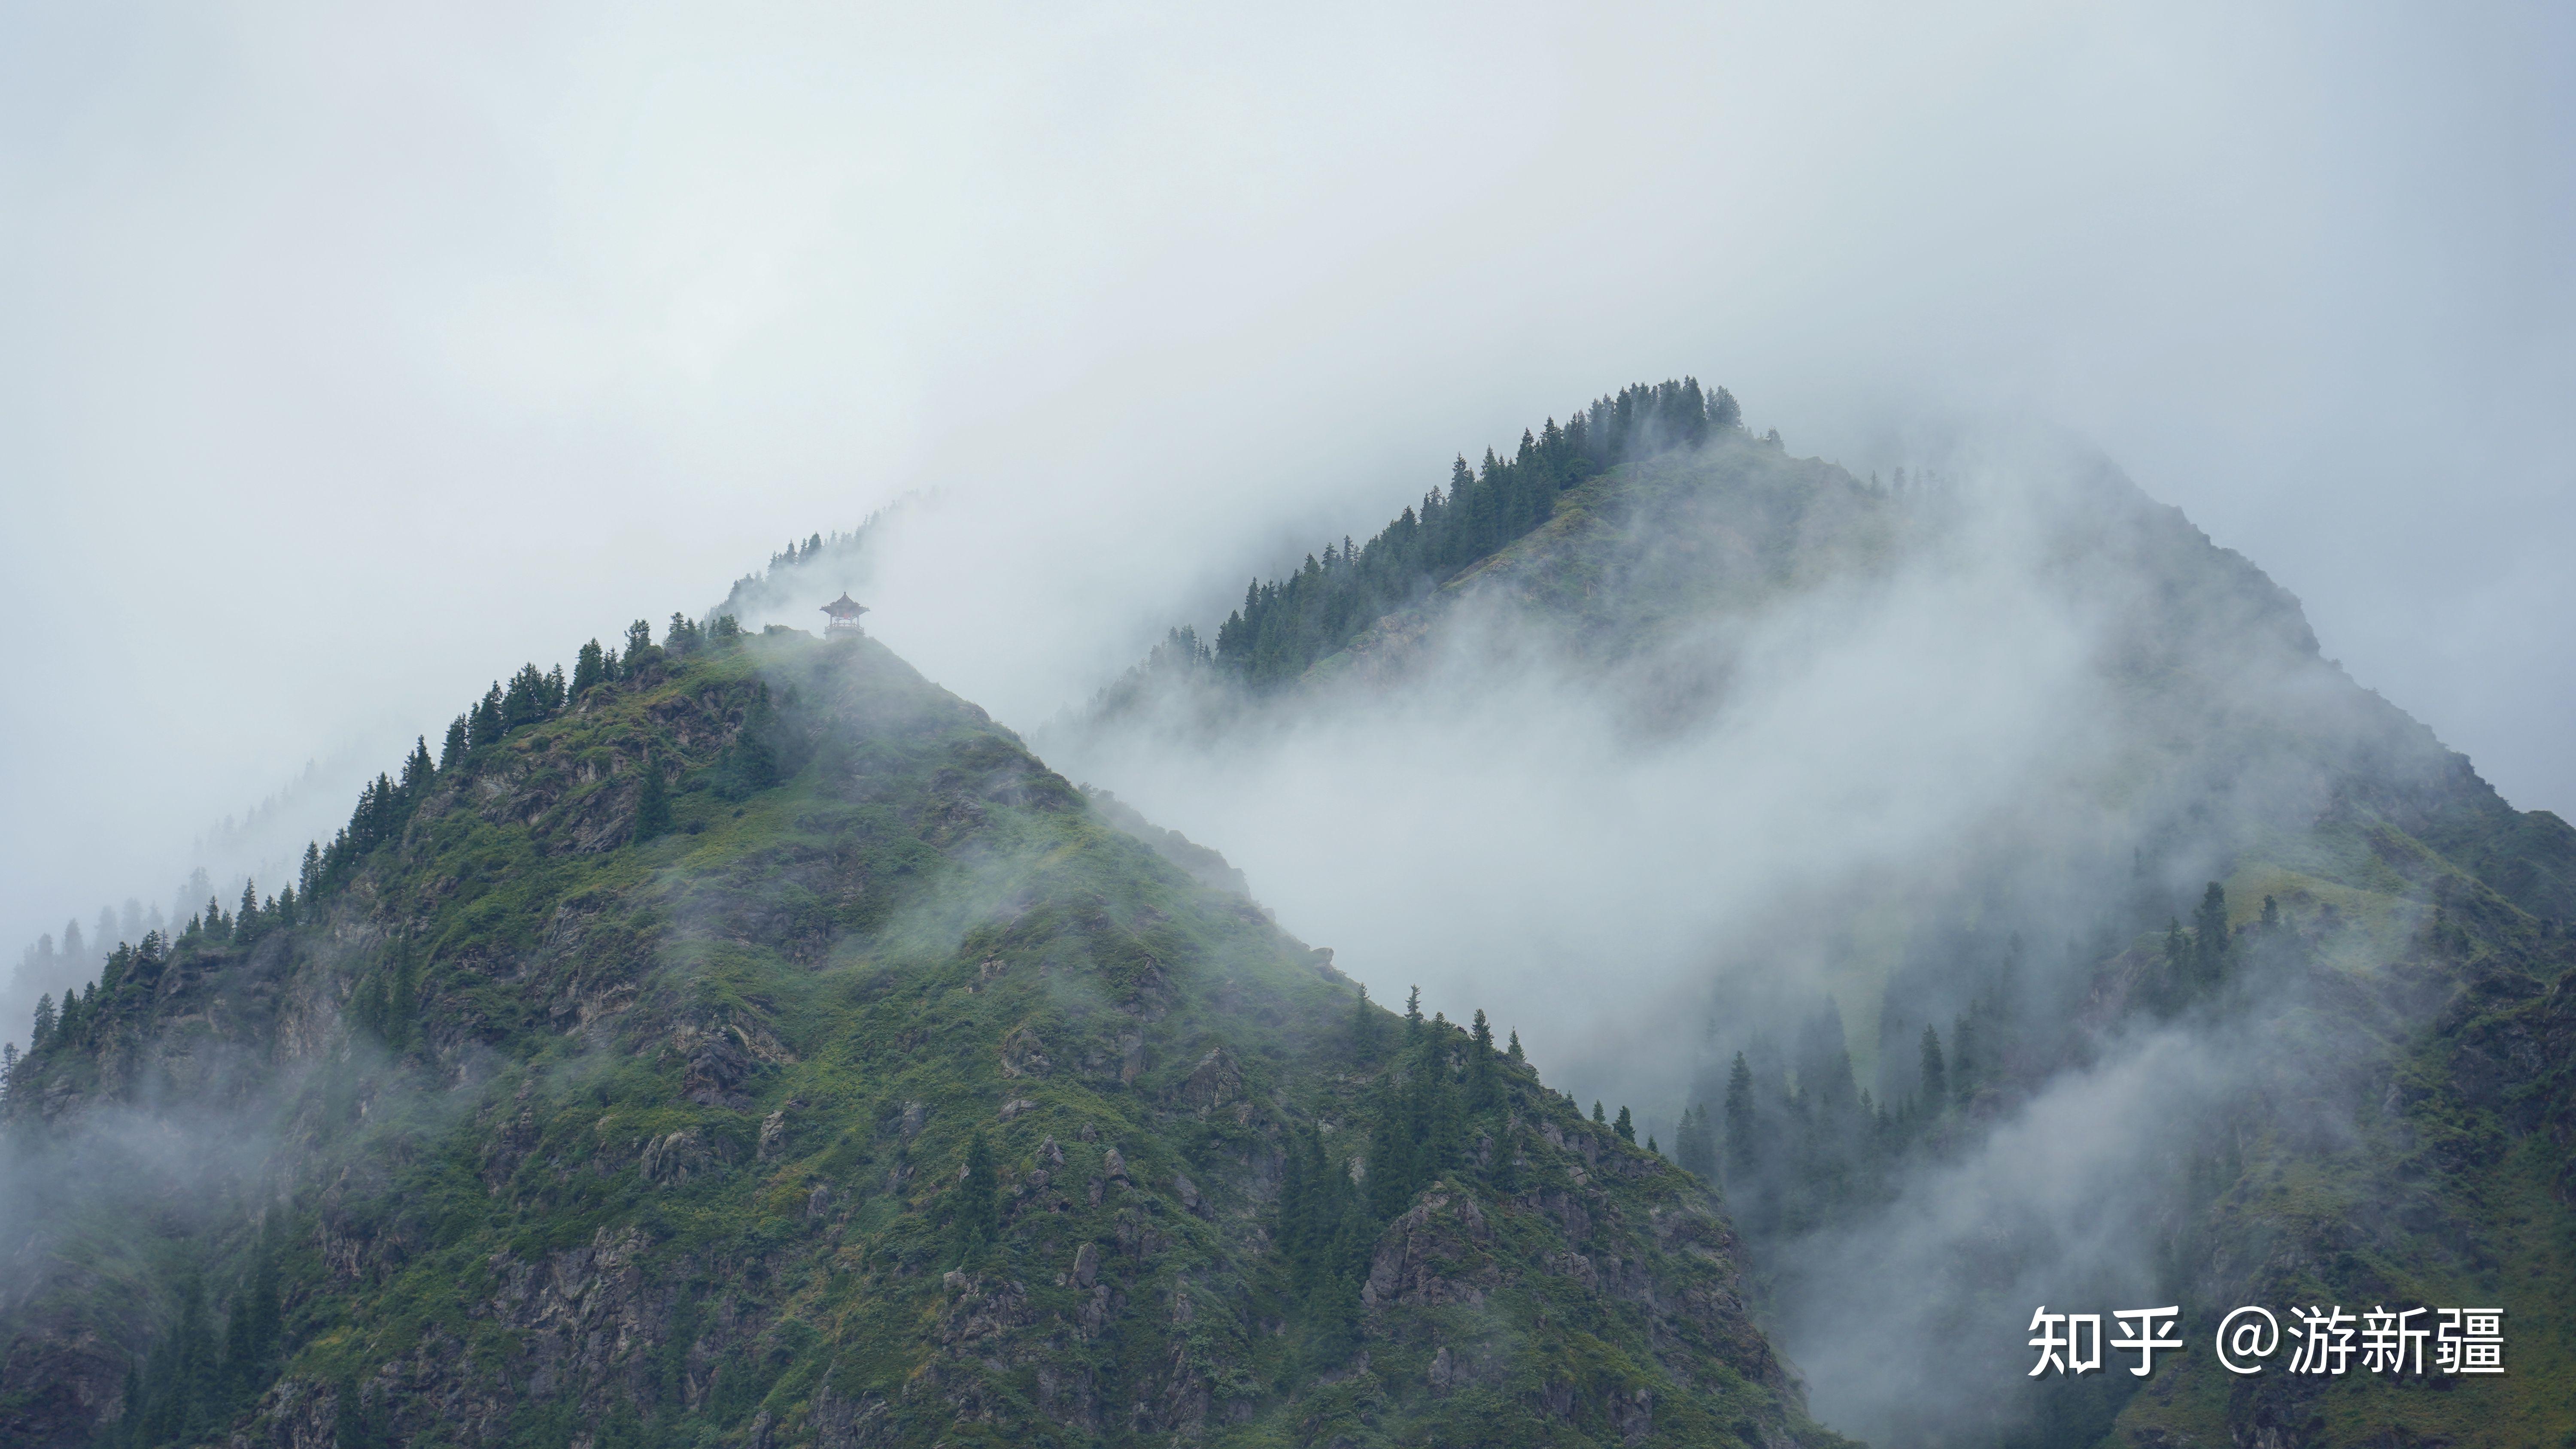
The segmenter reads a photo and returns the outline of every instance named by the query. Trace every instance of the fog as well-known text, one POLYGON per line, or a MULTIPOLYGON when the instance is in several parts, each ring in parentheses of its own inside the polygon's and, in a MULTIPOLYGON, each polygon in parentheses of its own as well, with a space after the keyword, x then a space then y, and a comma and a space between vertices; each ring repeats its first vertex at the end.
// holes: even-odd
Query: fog
POLYGON ((381 760, 522 659, 564 660, 585 637, 702 602, 789 537, 849 526, 904 492, 947 488, 978 525, 942 542, 933 594, 875 599, 879 632, 1008 720, 1040 720, 1178 616, 1202 617, 1252 571, 1379 519, 1440 476, 1444 461, 1626 380, 1694 371, 1735 388, 1753 421, 1856 466, 1886 466, 1904 426, 1958 407, 2042 416, 2078 429, 2308 600, 2331 654, 2426 717, 2524 805, 2567 804, 2571 770, 2548 729, 2570 706, 2568 415, 2571 351, 2568 23, 2556 10, 2124 8, 1643 9, 1604 23, 1542 10, 1318 9, 1258 22, 1148 12, 493 9, 366 17, 316 7, 16 10, 0 50, 0 258, 12 323, 0 345, 1 545, 15 684, 0 707, 7 845, 0 922, 18 940, 184 874, 184 842, 269 795, 313 757, 381 760))
MULTIPOLYGON (((1934 901, 2007 844, 2098 851, 2148 823, 2049 824, 2138 751, 2094 669, 2116 620, 2069 608, 2028 505, 2103 458, 2299 595, 2330 659, 2423 720, 2523 808, 2576 807, 2563 724, 2575 706, 2576 458, 2576 26, 2560 9, 1965 7, 1315 9, 1253 20, 1149 10, 507 7, 368 16, 317 7, 82 6, 0 18, 0 585, 12 686, 0 700, 0 944, 187 900, 194 869, 228 897, 342 819, 357 784, 527 659, 547 666, 634 620, 704 610, 788 540, 876 523, 854 561, 783 578, 761 612, 789 623, 848 586, 879 637, 1087 778, 1226 853, 1269 907, 1379 992, 1516 1025, 1551 1078, 1668 1120, 1730 1046, 1721 983, 1758 966, 1836 1005, 1867 1085, 1893 943, 1851 900, 1934 901), (1078 739, 1062 722, 1173 624, 1215 625, 1251 577, 1378 526, 1470 457, 1623 382, 1688 374, 1734 389, 1751 425, 1866 476, 1941 457, 1977 525, 1884 577, 1845 581, 1670 644, 1723 676, 1722 706, 1678 729, 1640 726, 1638 675, 1612 690, 1500 614, 1462 613, 1419 690, 1179 749, 1165 736, 1078 739), (1979 450, 2040 432, 2054 462, 1979 450)), ((1936 1182, 1905 1209, 1936 1240, 1974 1193, 1936 1182)), ((2089 919, 2055 877, 2016 881, 2031 913, 2089 919)), ((2117 1091, 2120 1061, 2064 1090, 2117 1091)))

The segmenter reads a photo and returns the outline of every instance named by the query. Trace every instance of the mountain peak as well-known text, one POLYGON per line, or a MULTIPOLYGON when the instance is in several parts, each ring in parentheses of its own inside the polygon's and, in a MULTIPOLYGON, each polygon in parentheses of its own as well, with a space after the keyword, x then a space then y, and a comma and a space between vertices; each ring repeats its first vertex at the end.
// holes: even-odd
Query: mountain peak
POLYGON ((1827 1442, 1747 1316, 1733 1242, 1702 1183, 1583 1117, 1486 1031, 1389 1015, 1240 896, 1194 880, 988 720, 873 640, 721 634, 678 649, 639 649, 556 707, 387 788, 290 905, 205 921, 173 945, 127 952, 17 1069, 8 1102, 20 1252, 43 1264, 9 1315, 8 1435, 30 1445, 337 1434, 341 1442, 693 1442, 708 1432, 756 1443, 1163 1442, 1171 1436, 1462 1437, 1502 1416, 1628 1442, 1827 1442), (198 1147, 114 1164, 98 1148, 120 1121, 178 1125, 198 1147))

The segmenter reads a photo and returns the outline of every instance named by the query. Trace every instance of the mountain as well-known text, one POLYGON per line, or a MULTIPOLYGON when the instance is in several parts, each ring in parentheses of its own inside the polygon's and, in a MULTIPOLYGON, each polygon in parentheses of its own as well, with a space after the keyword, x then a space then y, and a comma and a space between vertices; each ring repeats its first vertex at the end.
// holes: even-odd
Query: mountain
POLYGON ((585 650, 570 680, 528 668, 366 791, 346 831, 309 853, 296 886, 117 949, 98 982, 46 1015, 8 1076, 0 1283, 0 1440, 20 1445, 387 1445, 1832 1444, 1747 1311, 1737 1241, 1705 1185, 1542 1083, 1513 1037, 1383 1009, 1246 899, 1222 857, 1070 786, 976 707, 933 686, 876 641, 740 632, 727 617, 585 650))
MULTIPOLYGON (((1045 743, 1051 756, 1153 804, 1146 782, 1203 752, 1233 781, 1303 738, 1364 781, 1350 742, 1415 728, 1396 758, 1441 760, 1467 785, 1407 802, 1476 818, 1481 781, 1509 790, 1528 754, 1478 754, 1498 718, 1564 741, 1565 699, 1584 701, 1586 737, 1635 832, 1555 830, 1609 855, 1594 879, 1652 878, 1654 906, 1704 930, 1652 1048, 1575 1066, 1586 1078, 1690 1084, 1658 1121, 1691 1165, 1721 1181, 1767 1327, 1807 1372, 1820 1418, 1881 1444, 2539 1445, 2576 1435, 2568 1289, 2576 1280, 2569 970, 2576 965, 2576 831, 2550 812, 2515 810, 2434 734, 2324 658, 2295 598, 2096 458, 2019 440, 1881 483, 1730 426, 1654 434, 1580 469, 1556 467, 1538 434, 1515 457, 1457 469, 1437 507, 1548 483, 1469 555, 1386 569, 1428 507, 1253 589, 1208 649, 1186 628, 1045 743), (2210 1349, 2221 1316, 2239 1306, 2501 1307, 2510 1369, 2499 1378, 2225 1372, 2210 1349), (2030 1379, 2032 1313, 2178 1303, 2188 1351, 2137 1378, 2030 1379)), ((1449 837, 1465 889, 1524 910, 1565 865, 1449 837)), ((1620 928, 1579 899, 1529 934, 1546 943, 1620 928)), ((1299 794, 1296 811, 1337 815, 1353 802, 1299 794)), ((1654 968, 1629 952, 1622 992, 1642 990, 1654 968)), ((1290 813, 1255 797, 1239 818, 1290 813)))

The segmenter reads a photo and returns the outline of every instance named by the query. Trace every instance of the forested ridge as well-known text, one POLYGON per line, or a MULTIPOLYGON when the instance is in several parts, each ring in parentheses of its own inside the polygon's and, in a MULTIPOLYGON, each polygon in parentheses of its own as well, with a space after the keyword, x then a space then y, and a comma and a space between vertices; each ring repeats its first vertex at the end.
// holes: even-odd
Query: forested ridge
POLYGON ((560 692, 534 668, 465 711, 446 750, 379 778, 294 888, 125 947, 11 1070, 4 1117, 20 1289, 0 1310, 0 1436, 40 1445, 773 1445, 1420 1442, 1477 1433, 1498 1444, 1828 1444, 1747 1315, 1730 1236, 1703 1186, 1554 1091, 1486 1025, 1387 1013, 1234 893, 1202 886, 1104 816, 972 707, 930 686, 873 641, 744 635, 723 619, 584 653, 560 692))
POLYGON ((1488 448, 1478 466, 1456 457, 1446 488, 1434 487, 1362 544, 1345 537, 1282 578, 1250 581, 1243 601, 1215 631, 1213 645, 1203 642, 1195 626, 1177 626, 1140 667, 1147 676, 1207 667, 1248 686, 1271 686, 1298 676, 1372 621, 1547 521, 1564 491, 1624 461, 1703 446, 1714 437, 1742 429, 1740 407, 1729 391, 1688 378, 1656 384, 1633 384, 1573 412, 1562 426, 1551 416, 1536 431, 1526 430, 1509 457, 1488 448))

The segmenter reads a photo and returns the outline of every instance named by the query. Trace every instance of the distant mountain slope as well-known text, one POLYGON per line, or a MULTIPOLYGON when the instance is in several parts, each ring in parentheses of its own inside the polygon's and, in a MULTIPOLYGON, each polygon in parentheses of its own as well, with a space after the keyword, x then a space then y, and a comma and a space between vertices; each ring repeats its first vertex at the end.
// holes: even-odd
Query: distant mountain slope
MULTIPOLYGON (((1689 1161, 1722 1178, 1780 1340, 1813 1374, 1821 1417, 1889 1444, 2540 1444, 2576 1433, 2575 1285, 2576 1089, 2566 1008, 2576 959, 2576 832, 2549 811, 2516 811, 2431 731, 2324 659, 2294 597, 2098 461, 2054 459, 2050 476, 1868 480, 1731 430, 1599 470, 1561 487, 1545 518, 1332 636, 1293 674, 1265 681, 1165 649, 1047 747, 1137 796, 1157 759, 1214 740, 1225 771, 1245 774, 1265 737, 1356 738, 1335 720, 1416 721, 1430 741, 1472 737, 1466 724, 1571 696, 1608 704, 1624 732, 1596 742, 1607 757, 1638 759, 1630 785, 1683 803, 1704 779, 1761 779, 1729 733, 1793 665, 1828 656, 1925 681, 1884 722, 1806 742, 1761 735, 1791 777, 1858 740, 1901 752, 1908 734, 1980 708, 1940 678, 1977 632, 2066 647, 1995 673, 1999 689, 2043 679, 2047 751, 1997 775, 1935 851, 1790 885, 1721 919, 1706 965, 1708 1037, 1689 1051, 1698 1085, 1669 1115, 1689 1161), (2399 1305, 2503 1306, 2518 1367, 2489 1381, 2226 1375, 2207 1351, 2218 1315, 2240 1304, 2399 1305), (2032 1308, 2116 1291, 2184 1305, 2189 1352, 2154 1379, 2031 1384, 2022 1342, 2032 1308), (1854 652, 1849 639, 1887 621, 1917 654, 1854 652)), ((1547 868, 1477 881, 1500 899, 1547 888, 1547 868)), ((1812 835, 1817 820, 1776 809, 1742 827, 1812 835)), ((1843 773, 1891 791, 1915 782, 1858 760, 1843 773)), ((1998 727, 2039 706, 2011 698, 1993 709, 1998 727)), ((1709 794, 1698 808, 1722 819, 1741 797, 1709 794)))
POLYGON ((1236 894, 1203 885, 1119 827, 972 706, 932 686, 876 642, 692 630, 584 664, 566 698, 539 679, 513 719, 463 721, 446 757, 372 786, 349 833, 310 863, 302 890, 122 952, 9 1077, 0 1278, 0 1439, 12 1444, 505 1445, 1828 1444, 1743 1305, 1733 1236, 1700 1183, 1585 1118, 1487 1034, 1383 1012, 1236 894))

